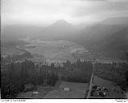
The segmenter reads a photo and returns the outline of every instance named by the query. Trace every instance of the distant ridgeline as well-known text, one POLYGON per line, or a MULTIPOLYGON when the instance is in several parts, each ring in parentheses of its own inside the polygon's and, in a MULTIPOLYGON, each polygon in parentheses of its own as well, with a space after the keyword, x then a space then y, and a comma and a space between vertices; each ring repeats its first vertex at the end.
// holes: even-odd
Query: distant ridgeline
POLYGON ((92 72, 94 66, 94 75, 96 75, 105 79, 113 81, 118 84, 125 90, 126 86, 127 88, 128 79, 127 75, 128 69, 128 64, 126 63, 113 63, 109 64, 101 63, 92 64, 92 62, 90 61, 82 61, 78 60, 74 63, 72 63, 69 61, 63 63, 63 66, 55 66, 54 62, 50 65, 45 64, 36 64, 33 62, 29 60, 26 60, 22 62, 17 62, 4 65, 2 65, 1 72, 1 94, 2 98, 15 98, 19 92, 25 91, 24 90, 25 86, 25 84, 32 84, 36 86, 38 85, 42 85, 55 86, 56 82, 59 80, 74 82, 85 83, 89 82, 92 72))

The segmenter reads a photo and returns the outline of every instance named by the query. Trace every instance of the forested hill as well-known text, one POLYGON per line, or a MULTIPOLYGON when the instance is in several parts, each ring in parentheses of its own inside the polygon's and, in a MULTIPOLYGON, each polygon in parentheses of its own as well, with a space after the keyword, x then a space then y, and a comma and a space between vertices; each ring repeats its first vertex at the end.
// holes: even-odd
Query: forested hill
MULTIPOLYGON (((113 22, 113 24, 107 23, 106 22, 106 21, 109 22, 112 20, 110 19, 111 20, 106 20, 100 23, 87 28, 82 30, 80 34, 73 38, 75 42, 79 43, 85 46, 85 48, 92 50, 96 52, 102 52, 104 55, 112 57, 110 56, 113 56, 118 57, 122 59, 125 59, 125 54, 128 50, 128 21, 126 21, 124 25, 122 22, 118 24, 113 22)), ((118 20, 117 18, 116 22, 118 20)))

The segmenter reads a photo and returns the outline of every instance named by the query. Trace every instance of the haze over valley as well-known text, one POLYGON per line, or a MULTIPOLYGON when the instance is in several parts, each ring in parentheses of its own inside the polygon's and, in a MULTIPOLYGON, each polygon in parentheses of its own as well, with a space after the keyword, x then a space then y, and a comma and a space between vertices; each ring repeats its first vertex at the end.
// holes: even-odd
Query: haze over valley
POLYGON ((48 98, 52 99, 55 98, 59 99, 78 98, 86 99, 95 98, 111 98, 115 99, 119 98, 123 99, 128 98, 128 30, 128 0, 2 0, 1 3, 1 70, 1 86, 0 91, 2 99, 31 98, 41 99, 48 98))

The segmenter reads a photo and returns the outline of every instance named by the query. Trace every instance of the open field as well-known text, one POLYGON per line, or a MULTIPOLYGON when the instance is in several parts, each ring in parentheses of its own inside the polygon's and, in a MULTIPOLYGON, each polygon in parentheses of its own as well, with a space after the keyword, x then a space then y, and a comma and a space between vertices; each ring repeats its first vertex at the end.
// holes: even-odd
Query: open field
POLYGON ((60 88, 54 89, 56 90, 51 91, 45 96, 43 97, 46 98, 85 98, 86 92, 88 88, 88 83, 83 83, 69 82, 62 82, 59 87, 60 88), (69 91, 65 91, 64 88, 69 88, 69 91))

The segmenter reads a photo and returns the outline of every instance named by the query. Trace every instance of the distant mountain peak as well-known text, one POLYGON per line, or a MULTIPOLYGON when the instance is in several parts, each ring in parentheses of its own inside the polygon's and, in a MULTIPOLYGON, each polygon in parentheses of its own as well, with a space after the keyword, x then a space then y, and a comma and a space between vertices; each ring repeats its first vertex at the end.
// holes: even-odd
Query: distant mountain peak
POLYGON ((62 19, 58 20, 54 23, 68 23, 66 20, 62 19))
POLYGON ((64 26, 70 26, 72 25, 63 19, 62 19, 60 20, 59 20, 54 23, 53 24, 53 25, 64 26))

